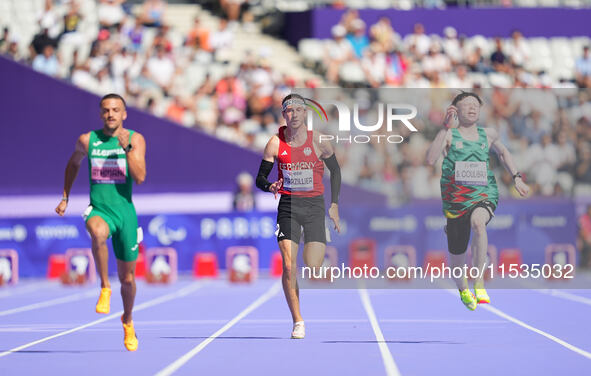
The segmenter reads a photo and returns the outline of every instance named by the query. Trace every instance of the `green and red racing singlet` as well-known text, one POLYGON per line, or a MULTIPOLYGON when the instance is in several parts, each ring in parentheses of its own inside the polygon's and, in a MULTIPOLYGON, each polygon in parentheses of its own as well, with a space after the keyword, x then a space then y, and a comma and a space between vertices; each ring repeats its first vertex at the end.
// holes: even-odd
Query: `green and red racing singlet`
POLYGON ((458 218, 469 212, 474 205, 482 201, 490 201, 496 208, 498 201, 498 191, 495 177, 489 166, 489 151, 487 135, 483 128, 478 127, 478 141, 470 141, 463 138, 457 128, 452 128, 452 141, 447 155, 444 159, 442 167, 441 188, 441 195, 443 203, 443 212, 447 218, 458 218))

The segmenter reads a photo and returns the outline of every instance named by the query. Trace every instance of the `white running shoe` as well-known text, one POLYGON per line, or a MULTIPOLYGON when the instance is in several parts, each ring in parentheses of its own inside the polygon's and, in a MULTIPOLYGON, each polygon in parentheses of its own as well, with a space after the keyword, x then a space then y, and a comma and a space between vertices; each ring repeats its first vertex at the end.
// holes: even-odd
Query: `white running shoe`
POLYGON ((305 328, 304 321, 300 321, 295 323, 294 324, 291 336, 292 339, 303 339, 305 336, 305 328))

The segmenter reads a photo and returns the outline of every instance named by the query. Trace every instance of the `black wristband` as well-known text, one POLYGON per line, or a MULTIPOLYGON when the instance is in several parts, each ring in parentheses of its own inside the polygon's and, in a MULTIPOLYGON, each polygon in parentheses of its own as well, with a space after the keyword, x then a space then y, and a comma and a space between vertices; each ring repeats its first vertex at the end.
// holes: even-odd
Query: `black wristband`
POLYGON ((341 182, 341 174, 340 167, 334 153, 328 158, 324 160, 324 164, 325 163, 330 172, 331 190, 331 203, 338 204, 340 192, 341 182))
POLYGON ((513 178, 513 180, 514 182, 517 177, 522 178, 522 176, 520 172, 516 172, 518 173, 514 174, 512 178, 513 178))
POLYGON ((266 179, 271 171, 273 166, 273 162, 265 161, 267 160, 262 160, 259 169, 256 179, 256 186, 260 189, 266 192, 269 192, 269 188, 272 184, 266 179))

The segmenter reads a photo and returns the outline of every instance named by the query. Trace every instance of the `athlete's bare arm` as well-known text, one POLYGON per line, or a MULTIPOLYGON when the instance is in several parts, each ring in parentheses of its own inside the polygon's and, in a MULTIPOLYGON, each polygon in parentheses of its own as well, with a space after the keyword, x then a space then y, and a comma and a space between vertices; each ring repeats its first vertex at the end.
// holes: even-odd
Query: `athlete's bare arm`
POLYGON ((436 137, 430 146, 427 151, 427 155, 426 160, 429 165, 434 165, 438 160, 441 155, 446 155, 451 143, 452 138, 451 129, 443 129, 438 132, 436 137))
MULTIPOLYGON (((263 160, 273 164, 278 156, 279 145, 280 141, 278 135, 273 135, 267 144, 264 151, 263 160)), ((270 192, 274 194, 275 198, 277 198, 277 194, 280 188, 282 187, 283 179, 279 179, 279 180, 271 184, 268 188, 270 192)))
POLYGON ((71 188, 79 170, 82 161, 87 154, 90 137, 90 133, 85 133, 80 136, 76 142, 75 149, 68 162, 66 167, 65 174, 63 194, 63 198, 55 210, 58 215, 63 216, 65 213, 71 188))
POLYGON ((317 152, 319 158, 324 159, 328 158, 334 154, 334 148, 333 148, 331 143, 328 141, 321 142, 320 139, 321 134, 319 132, 313 131, 313 133, 314 145, 317 152))
MULTIPOLYGON (((146 146, 144 137, 139 132, 134 132, 131 138, 132 149, 126 154, 130 175, 137 184, 141 184, 145 181, 146 173, 146 167, 145 158, 146 146)), ((127 129, 121 128, 117 135, 120 145, 125 149, 128 145, 129 141, 129 132, 127 129)))
MULTIPOLYGON (((485 132, 490 143, 490 147, 495 151, 506 170, 513 176, 519 172, 515 166, 511 155, 508 149, 502 143, 500 140, 500 136, 496 130, 492 128, 485 128, 485 132)), ((522 197, 527 196, 529 192, 529 186, 523 181, 521 177, 517 176, 514 180, 515 184, 515 188, 522 197)))
POLYGON ((427 163, 431 165, 435 164, 441 155, 446 156, 451 145, 452 137, 452 133, 451 128, 454 128, 458 126, 457 113, 457 108, 454 106, 449 106, 446 111, 446 115, 443 126, 446 128, 440 130, 429 148, 427 152, 427 163))
POLYGON ((274 163, 278 155, 279 145, 279 138, 277 135, 273 135, 268 142, 265 148, 264 152, 263 159, 269 162, 274 163))

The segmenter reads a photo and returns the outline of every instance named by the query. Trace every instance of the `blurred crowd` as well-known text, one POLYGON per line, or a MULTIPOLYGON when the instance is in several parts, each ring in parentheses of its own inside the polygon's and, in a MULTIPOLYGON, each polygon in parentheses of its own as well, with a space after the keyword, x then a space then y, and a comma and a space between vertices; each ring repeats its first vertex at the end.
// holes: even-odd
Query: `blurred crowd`
MULTIPOLYGON (((403 38, 395 30, 389 18, 385 17, 368 27, 356 10, 349 10, 343 14, 340 22, 331 29, 332 39, 324 41, 324 57, 316 69, 325 75, 329 83, 343 85, 352 82, 357 86, 361 83, 373 88, 386 86, 420 88, 440 88, 444 87, 465 88, 488 85, 506 87, 520 86, 535 87, 591 87, 591 56, 588 45, 581 45, 573 62, 574 68, 566 65, 555 68, 553 60, 543 66, 536 62, 535 45, 525 38, 519 30, 514 30, 508 39, 495 38, 493 45, 484 37, 467 38, 452 27, 445 27, 443 36, 427 34, 424 26, 419 23, 415 24, 413 32, 403 38), (351 80, 351 76, 357 77, 359 71, 362 79, 351 80)), ((563 55, 564 60, 571 57, 563 55)))
MULTIPOLYGON (((261 150, 283 122, 280 105, 283 97, 297 88, 309 88, 315 96, 321 87, 342 84, 343 66, 354 65, 362 71, 365 88, 419 88, 426 97, 444 88, 465 88, 480 92, 486 104, 481 117, 482 124, 497 128, 537 195, 591 194, 591 99, 587 88, 591 87, 591 55, 587 46, 581 50, 574 67, 573 80, 556 81, 547 72, 526 70, 532 52, 520 32, 515 30, 509 40, 496 39, 494 52, 486 56, 478 45, 470 45, 452 28, 446 28, 443 37, 427 35, 422 25, 417 24, 413 33, 401 38, 387 18, 367 27, 355 10, 345 12, 340 23, 332 28, 333 39, 326 41, 323 60, 317 68, 327 82, 302 79, 272 70, 269 52, 254 49, 246 54, 239 65, 228 64, 223 57, 232 48, 236 33, 244 32, 245 24, 239 17, 241 1, 221 1, 220 5, 227 14, 214 29, 204 26, 198 16, 189 32, 182 34, 164 22, 168 4, 162 0, 146 0, 134 14, 125 0, 99 0, 96 7, 97 29, 91 34, 81 32, 80 25, 88 15, 81 11, 77 0, 63 0, 58 8, 52 0, 47 0, 37 19, 39 29, 24 54, 18 44, 26 43, 5 28, 0 36, 0 53, 48 75, 65 79, 77 86, 100 95, 111 92, 121 93, 131 105, 242 146, 261 150), (492 77, 486 83, 476 80, 474 73, 492 77), (503 89, 499 87, 536 88, 532 90, 503 89)), ((452 99, 448 97, 434 98, 419 133, 404 135, 408 142, 397 146, 370 143, 360 146, 337 145, 337 155, 343 167, 343 178, 347 183, 359 185, 388 194, 395 205, 413 198, 439 197, 438 168, 427 167, 424 162, 424 151, 438 129, 444 109, 452 99)), ((511 177, 497 165, 497 173, 502 196, 514 195, 510 187, 511 177)))

